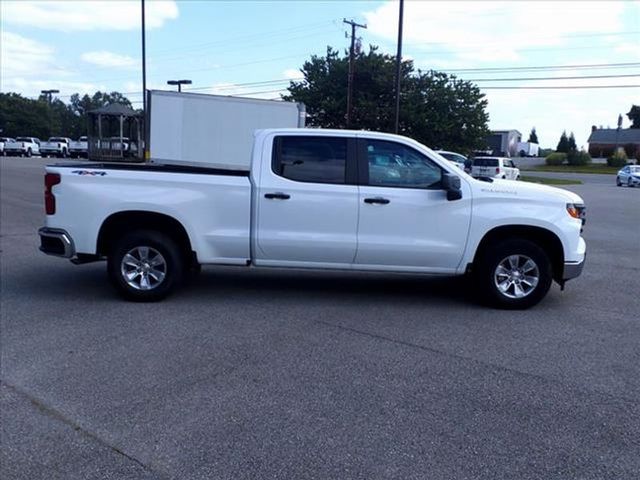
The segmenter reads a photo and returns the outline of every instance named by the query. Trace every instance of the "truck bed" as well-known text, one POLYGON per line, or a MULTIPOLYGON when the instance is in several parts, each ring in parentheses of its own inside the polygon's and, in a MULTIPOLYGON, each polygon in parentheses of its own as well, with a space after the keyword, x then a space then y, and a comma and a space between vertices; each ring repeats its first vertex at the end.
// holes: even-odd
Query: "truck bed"
MULTIPOLYGON (((197 252, 199 262, 244 265, 250 257, 250 228, 252 187, 248 172, 176 165, 158 165, 123 163, 82 163, 53 164, 46 167, 46 172, 60 175, 60 182, 52 187, 56 202, 56 214, 47 216, 46 227, 66 230, 74 240, 76 253, 92 255, 97 252, 98 238, 102 227, 112 216, 138 212, 175 219, 183 226, 192 242, 192 249, 197 252)), ((140 227, 136 222, 127 220, 132 231, 140 227)))

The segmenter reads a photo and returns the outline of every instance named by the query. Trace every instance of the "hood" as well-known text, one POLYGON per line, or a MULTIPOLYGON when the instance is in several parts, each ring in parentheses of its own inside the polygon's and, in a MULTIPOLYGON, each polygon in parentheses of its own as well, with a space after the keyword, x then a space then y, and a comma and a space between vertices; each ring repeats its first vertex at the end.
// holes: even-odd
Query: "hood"
POLYGON ((492 183, 475 180, 475 188, 478 189, 484 194, 494 194, 497 196, 524 198, 528 198, 534 200, 539 200, 544 199, 548 200, 553 199, 566 203, 584 203, 580 196, 568 190, 551 186, 521 181, 498 179, 493 179, 492 183))

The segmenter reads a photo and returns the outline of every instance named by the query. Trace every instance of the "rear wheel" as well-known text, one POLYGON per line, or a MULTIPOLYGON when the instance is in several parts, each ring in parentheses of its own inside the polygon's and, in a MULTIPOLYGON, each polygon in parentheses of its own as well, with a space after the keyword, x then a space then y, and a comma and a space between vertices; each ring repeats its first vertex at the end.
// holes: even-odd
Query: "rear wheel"
POLYGON ((26 153, 26 157, 29 158, 32 156, 32 150, 29 148, 26 153))
POLYGON ((184 270, 184 262, 179 248, 172 238, 160 232, 149 230, 141 230, 124 235, 120 238, 109 255, 107 267, 111 282, 117 291, 127 300, 147 302, 160 300, 168 296, 181 282, 184 270))
POLYGON ((552 268, 548 255, 536 244, 527 240, 517 239, 508 239, 488 248, 480 258, 474 275, 477 286, 482 295, 481 300, 485 301, 496 307, 508 309, 526 309, 538 303, 547 294, 552 282, 552 268))

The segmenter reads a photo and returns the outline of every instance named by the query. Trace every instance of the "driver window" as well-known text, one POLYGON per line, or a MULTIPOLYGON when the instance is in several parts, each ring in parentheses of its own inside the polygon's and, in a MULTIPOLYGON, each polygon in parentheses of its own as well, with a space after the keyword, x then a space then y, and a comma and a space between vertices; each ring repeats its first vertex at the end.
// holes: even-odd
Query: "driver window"
POLYGON ((411 148, 394 142, 377 140, 365 140, 370 186, 398 187, 411 188, 436 189, 441 188, 442 170, 439 166, 422 154, 411 148))

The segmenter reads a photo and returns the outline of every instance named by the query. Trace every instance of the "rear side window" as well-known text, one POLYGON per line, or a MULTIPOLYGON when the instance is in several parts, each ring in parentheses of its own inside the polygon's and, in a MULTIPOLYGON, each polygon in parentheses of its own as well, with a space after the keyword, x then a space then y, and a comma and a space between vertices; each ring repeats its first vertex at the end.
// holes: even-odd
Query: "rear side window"
POLYGON ((303 182, 345 184, 347 156, 347 138, 316 136, 280 136, 275 138, 274 147, 274 153, 272 166, 274 173, 288 179, 303 182))
POLYGON ((490 167, 496 167, 500 164, 498 164, 498 159, 492 159, 478 158, 473 160, 473 166, 490 167))

